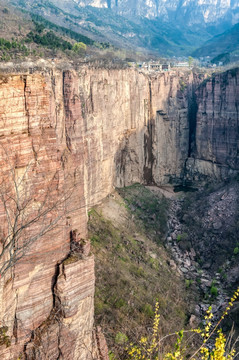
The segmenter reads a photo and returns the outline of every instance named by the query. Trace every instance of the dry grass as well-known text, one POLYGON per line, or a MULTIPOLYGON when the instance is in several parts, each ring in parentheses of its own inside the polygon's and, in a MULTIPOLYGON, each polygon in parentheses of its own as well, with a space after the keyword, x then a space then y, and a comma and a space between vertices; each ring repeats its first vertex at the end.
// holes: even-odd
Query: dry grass
MULTIPOLYGON (((125 355, 124 350, 125 344, 118 340, 127 337, 135 341, 147 332, 151 331, 151 327, 155 300, 159 299, 159 309, 161 316, 161 328, 162 336, 186 325, 188 312, 187 299, 189 290, 185 291, 185 284, 169 266, 169 256, 160 242, 159 234, 156 239, 152 239, 156 226, 160 227, 160 222, 155 221, 151 229, 145 226, 144 219, 140 221, 140 213, 136 219, 128 208, 129 200, 125 202, 121 196, 114 194, 114 196, 107 199, 102 206, 90 212, 89 230, 96 259, 96 291, 95 304, 96 320, 101 326, 106 336, 109 347, 119 360, 123 360, 125 355)), ((154 196, 146 191, 146 203, 151 203, 148 196, 154 196)), ((144 190, 141 186, 142 193, 141 201, 142 203, 144 190)), ((134 187, 128 190, 132 194, 134 187)))

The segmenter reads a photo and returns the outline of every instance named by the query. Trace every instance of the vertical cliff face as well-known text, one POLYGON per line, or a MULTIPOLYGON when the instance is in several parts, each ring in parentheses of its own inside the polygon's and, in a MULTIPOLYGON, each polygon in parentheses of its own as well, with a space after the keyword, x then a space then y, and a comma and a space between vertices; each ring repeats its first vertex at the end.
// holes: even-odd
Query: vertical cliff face
POLYGON ((239 134, 239 117, 238 113, 239 105, 239 69, 234 69, 223 73, 217 74, 199 86, 196 92, 195 97, 196 104, 194 115, 195 120, 194 125, 194 135, 191 141, 191 146, 192 150, 190 154, 190 158, 187 163, 187 177, 194 180, 206 177, 223 178, 237 172, 239 168, 239 150, 238 146, 239 134))
POLYGON ((162 81, 159 85, 157 81, 152 81, 152 93, 156 93, 159 92, 159 96, 152 100, 152 108, 154 132, 153 151, 155 159, 153 166, 153 179, 156 184, 175 183, 182 180, 184 171, 185 162, 188 156, 189 140, 188 98, 192 90, 193 75, 188 75, 178 74, 175 76, 171 76, 168 82, 162 81))
MULTIPOLYGON (((187 91, 181 92, 180 77, 175 74, 164 73, 150 78, 143 74, 131 69, 127 70, 98 70, 84 68, 80 70, 78 84, 82 106, 82 115, 85 126, 85 149, 88 161, 87 165, 86 197, 90 203, 95 203, 107 195, 111 190, 113 186, 123 186, 138 182, 151 183, 156 182, 167 182, 168 177, 178 177, 187 155, 188 142, 185 133, 185 144, 175 143, 178 132, 187 127, 187 91), (170 164, 163 152, 166 147, 169 154, 171 146, 185 147, 185 154, 179 155, 174 152, 171 156, 170 164), (163 138, 157 135, 159 131, 165 131, 170 144, 165 142, 163 138), (163 120, 157 112, 159 109, 166 114, 167 120, 163 120), (172 130, 172 123, 176 124, 172 130)), ((191 79, 184 79, 186 83, 191 79)), ((178 152, 182 154, 181 147, 178 152)))
MULTIPOLYGON (((1 326, 7 326, 11 347, 0 346, 0 354, 3 359, 12 359, 20 355, 28 359, 90 359, 92 355, 99 359, 95 344, 103 337, 93 333, 94 260, 89 251, 86 232, 87 210, 110 193, 114 186, 125 186, 136 182, 151 183, 167 182, 169 178, 180 176, 187 154, 187 111, 186 92, 182 91, 179 77, 175 74, 160 74, 151 78, 132 69, 124 70, 106 70, 83 67, 77 70, 62 71, 56 69, 8 75, 3 73, 0 78, 1 150, 1 175, 4 187, 9 182, 9 188, 5 191, 14 194, 14 178, 19 183, 18 191, 29 206, 24 212, 23 225, 46 205, 46 214, 33 223, 18 241, 31 240, 18 260, 0 279, 1 326)), ((9 224, 6 212, 1 204, 2 233, 7 233, 9 224)), ((10 259, 7 253, 1 260, 6 262, 10 259)), ((11 216, 13 221, 15 215, 13 210, 11 216)))
MULTIPOLYGON (((182 183, 187 163, 187 178, 194 181, 202 176, 214 176, 211 167, 238 170, 237 146, 238 140, 238 72, 229 72, 225 75, 219 75, 200 87, 194 97, 194 88, 198 81, 192 75, 172 72, 148 76, 134 69, 118 70, 97 69, 84 66, 76 70, 63 70, 53 67, 31 73, 1 74, 0 79, 0 108, 1 194, 14 194, 15 182, 20 197, 19 202, 25 209, 22 213, 22 225, 28 222, 32 225, 25 230, 25 226, 21 227, 22 234, 14 244, 13 250, 30 240, 16 263, 12 263, 0 279, 0 328, 8 327, 7 334, 12 342, 10 347, 0 346, 0 354, 3 359, 15 359, 21 354, 27 359, 92 359, 101 359, 104 346, 101 333, 93 331, 94 262, 87 237, 87 210, 107 196, 115 186, 123 186, 138 182, 148 184, 182 183), (44 214, 38 218, 39 211, 44 214)), ((16 198, 12 196, 7 199, 11 214, 7 214, 2 202, 0 206, 1 232, 1 246, 12 222, 16 217, 16 198)), ((9 251, 1 259, 1 263, 9 263, 9 251)))
MULTIPOLYGON (((1 75, 0 98, 1 120, 1 177, 8 176, 10 187, 14 188, 12 174, 25 173, 23 190, 27 195, 22 198, 20 181, 18 188, 20 205, 23 198, 25 209, 22 213, 21 232, 27 222, 33 221, 33 225, 28 228, 19 241, 26 241, 31 238, 30 244, 23 249, 24 253, 14 265, 1 278, 1 326, 7 326, 12 346, 7 348, 1 346, 1 357, 5 359, 17 358, 20 353, 27 358, 64 358, 87 359, 93 343, 89 338, 92 334, 94 281, 94 261, 92 256, 83 257, 79 254, 75 261, 63 264, 70 251, 70 231, 76 230, 79 238, 86 238, 86 215, 84 185, 84 165, 85 157, 80 156, 85 152, 82 140, 81 142, 83 124, 80 111, 75 124, 79 103, 74 97, 74 86, 67 88, 61 72, 54 74, 50 71, 44 74, 1 75), (34 222, 30 214, 44 209, 46 203, 46 214, 34 222), (81 337, 87 340, 88 348, 83 348, 81 337), (75 286, 73 279, 78 279, 75 286), (56 304, 56 288, 58 300, 56 304), (48 226, 51 232, 46 231, 48 226), (50 226, 56 221, 55 226, 50 226)), ((1 224, 9 226, 8 220, 1 204, 1 224)), ((9 203, 11 221, 15 222, 14 204, 9 203)), ((8 260, 8 251, 2 261, 8 260)), ((7 185, 7 178, 2 185, 7 185)))

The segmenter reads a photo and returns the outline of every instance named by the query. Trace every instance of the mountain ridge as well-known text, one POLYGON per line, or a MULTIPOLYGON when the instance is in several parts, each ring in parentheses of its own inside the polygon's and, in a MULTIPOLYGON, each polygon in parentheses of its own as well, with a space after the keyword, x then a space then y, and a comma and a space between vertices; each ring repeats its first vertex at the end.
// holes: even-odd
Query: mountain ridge
POLYGON ((101 8, 109 8, 114 10, 124 16, 138 16, 145 17, 150 19, 159 17, 165 21, 171 21, 173 20, 183 22, 190 26, 194 24, 200 24, 202 21, 206 24, 213 24, 218 22, 218 20, 222 21, 226 21, 234 25, 239 19, 239 0, 233 0, 208 0, 209 1, 201 0, 150 0, 146 2, 143 0, 74 0, 74 2, 80 6, 89 6, 101 8))
POLYGON ((192 55, 196 57, 207 56, 209 53, 211 57, 219 57, 218 60, 223 60, 226 56, 229 62, 229 56, 231 61, 237 58, 238 60, 239 46, 239 22, 233 26, 233 27, 222 33, 213 37, 213 38, 209 40, 201 47, 196 50, 192 55))
MULTIPOLYGON (((147 2, 126 0, 117 1, 113 0, 41 0, 37 2, 32 2, 28 0, 14 0, 13 4, 28 12, 39 15, 49 21, 91 38, 97 42, 107 42, 121 49, 132 49, 146 55, 167 56, 201 56, 197 50, 207 45, 213 37, 221 34, 231 29, 231 24, 238 18, 239 23, 239 0, 220 0, 215 1, 209 0, 210 6, 206 5, 204 0, 192 2, 191 0, 170 0, 166 2, 159 0, 151 0, 147 2)), ((212 57, 227 51, 227 43, 224 50, 212 55, 212 57)), ((209 49, 205 50, 205 56, 210 55, 211 49, 209 45, 209 49)))
POLYGON ((196 48, 200 46, 212 36, 206 28, 192 29, 182 24, 178 24, 166 22, 159 18, 149 19, 146 17, 126 17, 106 7, 101 8, 88 6, 83 7, 77 5, 75 1, 71 0, 54 0, 50 1, 42 0, 36 3, 26 0, 15 0, 14 4, 19 7, 32 13, 39 15, 52 22, 60 26, 64 26, 100 42, 109 42, 120 48, 131 49, 145 53, 151 53, 155 55, 168 56, 173 56, 190 55, 196 48))

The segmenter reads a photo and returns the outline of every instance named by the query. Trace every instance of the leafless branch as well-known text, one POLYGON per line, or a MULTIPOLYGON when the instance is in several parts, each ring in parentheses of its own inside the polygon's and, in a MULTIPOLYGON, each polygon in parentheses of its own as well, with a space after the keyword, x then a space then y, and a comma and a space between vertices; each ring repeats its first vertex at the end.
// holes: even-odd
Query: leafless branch
POLYGON ((26 255, 33 243, 37 242, 40 238, 54 229, 67 214, 66 203, 72 197, 76 187, 74 179, 70 181, 70 186, 63 185, 60 189, 59 180, 59 172, 57 169, 50 177, 48 173, 44 185, 37 189, 34 183, 34 175, 37 165, 35 160, 29 161, 24 167, 19 166, 17 157, 10 156, 5 147, 1 146, 1 155, 0 159, 2 172, 0 183, 0 276, 3 276, 9 268, 10 268, 26 255))

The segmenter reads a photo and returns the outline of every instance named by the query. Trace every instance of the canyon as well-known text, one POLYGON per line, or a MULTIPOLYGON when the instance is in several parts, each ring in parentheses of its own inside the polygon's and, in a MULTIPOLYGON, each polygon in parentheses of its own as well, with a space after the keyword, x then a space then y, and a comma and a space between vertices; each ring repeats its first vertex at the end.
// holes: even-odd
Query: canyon
MULTIPOLYGON (((100 329, 94 329, 94 260, 87 235, 87 213, 95 205, 99 203, 117 187, 122 187, 137 183, 152 185, 204 183, 213 180, 225 180, 237 174, 239 169, 238 135, 239 107, 239 69, 235 69, 209 77, 189 71, 173 71, 148 75, 134 68, 118 69, 109 69, 86 65, 76 67, 72 65, 39 61, 38 64, 23 64, 18 68, 2 67, 0 77, 0 105, 1 123, 0 128, 2 185, 1 194, 7 182, 11 188, 11 173, 20 185, 24 177, 25 195, 34 212, 44 202, 47 206, 47 212, 44 218, 44 227, 50 226, 51 232, 46 231, 28 246, 22 257, 0 277, 1 329, 1 337, 0 356, 4 359, 106 359, 106 346, 100 329), (12 343, 6 347, 6 338, 12 343)), ((2 203, 0 209, 2 228, 1 235, 8 232, 8 219, 2 203)), ((34 234, 41 234, 41 218, 29 230, 34 234)), ((0 261, 10 261, 6 252, 0 261)))

